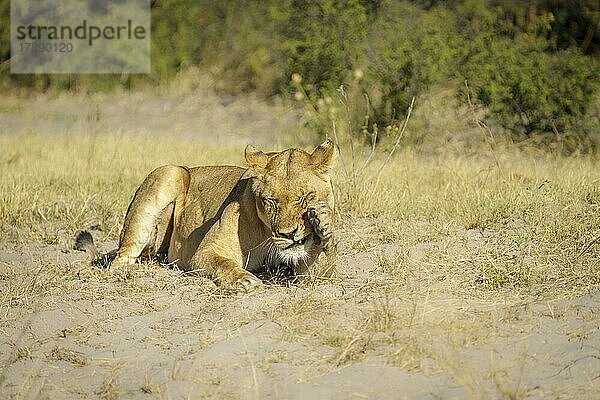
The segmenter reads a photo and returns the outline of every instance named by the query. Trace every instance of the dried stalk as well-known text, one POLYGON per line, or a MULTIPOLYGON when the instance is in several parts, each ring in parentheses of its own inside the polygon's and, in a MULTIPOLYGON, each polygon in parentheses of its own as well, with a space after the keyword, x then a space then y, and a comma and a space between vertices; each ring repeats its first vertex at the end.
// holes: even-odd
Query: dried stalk
POLYGON ((379 181, 380 175, 389 162, 391 158, 398 146, 400 141, 403 136, 410 118, 412 111, 414 107, 415 97, 413 96, 410 104, 408 108, 407 115, 403 123, 403 125, 390 152, 386 158, 379 168, 375 177, 376 185, 379 181))

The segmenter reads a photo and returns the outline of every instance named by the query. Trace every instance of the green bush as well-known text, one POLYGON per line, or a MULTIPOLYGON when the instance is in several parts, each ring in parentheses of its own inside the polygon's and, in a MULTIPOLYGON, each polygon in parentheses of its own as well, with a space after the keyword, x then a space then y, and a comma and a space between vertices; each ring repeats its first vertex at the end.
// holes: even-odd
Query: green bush
POLYGON ((288 78, 294 73, 300 74, 306 83, 315 87, 318 91, 324 88, 332 89, 338 87, 357 63, 363 53, 364 45, 367 31, 366 27, 367 17, 366 10, 358 0, 343 1, 339 0, 310 1, 284 0, 276 7, 271 7, 270 14, 280 38, 277 48, 283 55, 285 62, 285 73, 288 78))
POLYGON ((490 118, 517 134, 529 136, 536 133, 551 132, 555 135, 563 135, 582 129, 583 118, 591 104, 598 87, 598 62, 590 57, 586 57, 573 48, 554 52, 545 52, 545 41, 530 35, 524 34, 514 40, 506 38, 492 40, 485 43, 467 60, 461 70, 462 77, 468 80, 475 93, 477 100, 486 107, 490 118))
POLYGON ((258 91, 264 95, 290 92, 289 80, 293 73, 301 75, 311 91, 317 93, 340 85, 363 52, 366 33, 366 10, 358 0, 347 1, 331 0, 320 1, 278 0, 259 1, 253 0, 234 1, 226 0, 218 3, 207 1, 202 4, 203 31, 201 36, 202 44, 202 62, 216 71, 221 80, 221 87, 227 91, 258 91))
MULTIPOLYGON (((123 76, 116 74, 9 74, 10 66, 7 61, 10 56, 10 0, 0 0, 0 72, 0 84, 29 88, 36 90, 43 90, 52 89, 57 91, 68 90, 107 91, 119 86, 129 89, 139 83, 158 83, 173 77, 178 71, 198 63, 200 58, 200 39, 198 19, 201 12, 200 6, 194 0, 158 0, 152 1, 151 9, 152 23, 151 46, 152 72, 149 76, 141 75, 133 75, 123 76)), ((89 7, 93 2, 86 0, 76 0, 69 2, 69 6, 89 7)))
POLYGON ((431 84, 449 79, 454 74, 461 44, 456 29, 456 16, 444 7, 434 7, 426 12, 419 7, 403 2, 390 1, 380 5, 376 19, 372 26, 369 36, 367 56, 364 60, 366 67, 366 75, 362 88, 369 96, 374 113, 373 121, 381 125, 387 125, 403 115, 412 97, 418 95, 429 88, 431 84))
POLYGON ((276 48, 279 36, 275 31, 274 23, 269 15, 271 7, 275 7, 276 1, 236 0, 225 0, 218 2, 204 0, 199 2, 202 11, 200 15, 200 64, 212 72, 219 81, 219 90, 232 94, 253 91, 265 96, 273 95, 281 89, 280 85, 285 76, 282 55, 276 48))
POLYGON ((191 0, 153 0, 151 9, 152 25, 152 45, 151 49, 152 65, 152 79, 158 82, 172 77, 176 72, 198 63, 200 59, 200 27, 199 20, 202 10, 198 2, 191 0))
POLYGON ((584 137, 596 128, 586 121, 598 92, 600 37, 597 28, 600 12, 597 2, 501 0, 406 1, 388 0, 221 0, 156 0, 152 2, 152 72, 151 76, 75 75, 8 75, 9 0, 0 0, 0 84, 42 90, 107 90, 116 86, 130 88, 167 81, 180 71, 197 66, 217 78, 217 88, 231 94, 252 91, 266 97, 276 94, 299 95, 309 99, 315 126, 324 132, 331 128, 321 121, 331 121, 341 109, 358 133, 366 123, 367 131, 394 124, 403 118, 411 98, 454 80, 468 80, 475 101, 485 107, 491 119, 519 135, 547 137, 549 132, 556 139, 584 137), (350 106, 340 107, 336 90, 343 83, 350 106), (301 87, 290 79, 293 75, 302 77, 301 87))

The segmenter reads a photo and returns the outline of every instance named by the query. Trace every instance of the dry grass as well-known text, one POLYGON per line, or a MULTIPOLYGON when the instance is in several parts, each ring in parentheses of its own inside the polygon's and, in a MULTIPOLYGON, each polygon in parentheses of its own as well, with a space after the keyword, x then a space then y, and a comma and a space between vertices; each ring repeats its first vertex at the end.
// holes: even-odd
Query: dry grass
MULTIPOLYGON (((162 398, 200 398, 277 397, 298 385, 334 385, 332 378, 348 384, 357 381, 350 374, 354 365, 364 369, 366 383, 372 366, 389 368, 423 380, 420 387, 442 397, 523 398, 529 395, 584 398, 598 389, 597 350, 589 348, 589 369, 575 370, 582 379, 566 382, 565 370, 579 367, 581 354, 563 352, 560 340, 554 352, 541 347, 543 341, 564 338, 590 344, 598 338, 596 300, 578 302, 578 295, 599 293, 600 279, 600 161, 595 157, 564 158, 498 145, 475 152, 428 150, 422 146, 400 147, 375 179, 387 153, 378 151, 360 174, 366 185, 354 186, 339 167, 335 172, 340 221, 338 275, 332 279, 287 286, 270 285, 256 294, 225 294, 210 281, 159 265, 142 264, 125 279, 89 266, 84 255, 70 252, 74 232, 95 222, 102 228, 101 243, 107 248, 114 244, 128 203, 137 185, 152 168, 165 163, 192 165, 242 163, 242 142, 219 143, 207 138, 90 129, 86 131, 46 135, 39 131, 0 135, 0 197, 0 339, 0 387, 16 399, 45 393, 52 398, 109 398, 144 394, 162 398), (537 373, 556 376, 541 390, 537 373), (40 363, 54 372, 42 372, 40 363)), ((448 116, 447 128, 480 134, 458 114, 448 116)), ((18 100, 10 99, 0 109, 5 114, 25 109, 18 100)), ((353 158, 362 167, 370 152, 357 145, 353 158)), ((375 397, 386 389, 365 383, 364 392, 375 397)), ((418 99, 414 117, 415 128, 424 129, 418 99)), ((433 132, 420 132, 420 144, 426 140, 433 132)), ((72 118, 88 120, 87 114, 72 118)))
POLYGON ((392 165, 386 169, 379 184, 375 183, 363 193, 366 200, 362 204, 342 203, 341 210, 351 216, 361 215, 375 217, 392 228, 388 230, 389 240, 404 249, 424 240, 441 244, 434 254, 423 254, 425 258, 450 272, 460 265, 462 274, 471 271, 480 275, 473 280, 494 288, 524 286, 533 288, 534 284, 551 283, 557 286, 598 285, 598 236, 600 232, 600 207, 596 199, 600 180, 598 160, 589 158, 569 159, 546 157, 531 157, 521 154, 503 154, 500 166, 496 166, 494 159, 482 157, 475 159, 451 156, 424 157, 405 150, 392 165), (417 229, 408 229, 413 224, 417 229))
POLYGON ((91 221, 98 222, 110 238, 118 235, 124 210, 137 186, 152 169, 166 163, 191 165, 240 162, 239 146, 195 143, 189 141, 176 141, 171 138, 145 136, 137 137, 124 137, 110 132, 100 137, 85 135, 63 135, 55 137, 31 134, 0 136, 0 146, 8 151, 4 152, 0 161, 4 166, 0 190, 2 201, 0 212, 0 230, 4 237, 12 241, 41 241, 45 243, 58 243, 60 234, 71 236, 75 231, 91 221), (171 147, 168 152, 163 151, 167 147, 171 147))
MULTIPOLYGON (((382 229, 377 240, 357 238, 367 249, 387 241, 404 250, 422 241, 440 242, 440 251, 422 256, 441 267, 451 270, 461 265, 461 273, 473 273, 473 280, 491 287, 532 286, 550 281, 557 286, 585 286, 598 284, 598 239, 600 235, 600 163, 595 158, 578 158, 534 157, 517 152, 501 154, 499 167, 493 158, 481 155, 476 158, 451 155, 425 156, 403 149, 384 170, 379 180, 360 193, 361 202, 349 203, 344 194, 347 189, 342 176, 338 176, 339 210, 350 230, 354 218, 375 217, 372 229, 382 229)), ((142 137, 124 138, 108 133, 101 140, 86 136, 68 136, 48 137, 30 134, 0 136, 0 147, 7 149, 0 157, 4 168, 0 183, 0 231, 5 241, 59 244, 68 247, 75 231, 92 223, 99 223, 106 237, 114 239, 118 235, 124 211, 136 187, 146 174, 156 166, 166 163, 194 165, 220 163, 242 164, 240 145, 219 145, 160 137, 142 137), (89 157, 89 148, 93 145, 97 150, 89 157)))

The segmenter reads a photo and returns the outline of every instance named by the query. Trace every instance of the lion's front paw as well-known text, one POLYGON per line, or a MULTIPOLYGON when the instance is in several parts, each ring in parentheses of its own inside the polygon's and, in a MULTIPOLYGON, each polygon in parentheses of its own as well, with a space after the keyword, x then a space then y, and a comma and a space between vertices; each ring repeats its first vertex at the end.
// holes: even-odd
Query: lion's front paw
POLYGON ((307 212, 307 218, 310 225, 312 226, 315 233, 323 244, 330 240, 333 234, 333 212, 327 203, 323 201, 319 201, 310 205, 307 212))
POLYGON ((251 291, 264 286, 261 280, 251 273, 244 270, 239 270, 241 271, 236 271, 229 276, 226 282, 224 282, 225 286, 230 289, 246 291, 251 291))
POLYGON ((110 263, 109 267, 109 271, 115 274, 123 276, 129 276, 136 268, 135 264, 136 262, 136 258, 124 256, 117 255, 115 259, 110 263))

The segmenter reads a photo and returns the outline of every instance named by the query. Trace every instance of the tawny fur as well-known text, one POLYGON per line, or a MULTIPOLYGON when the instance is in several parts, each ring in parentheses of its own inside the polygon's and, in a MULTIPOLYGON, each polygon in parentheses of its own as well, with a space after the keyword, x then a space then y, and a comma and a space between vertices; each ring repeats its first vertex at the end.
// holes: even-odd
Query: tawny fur
POLYGON ((333 195, 329 172, 335 157, 335 145, 328 139, 311 153, 296 149, 273 153, 263 153, 249 145, 246 149, 246 158, 249 168, 229 166, 209 166, 190 168, 175 166, 159 167, 148 175, 136 192, 127 212, 116 257, 110 268, 121 268, 133 263, 139 258, 164 254, 169 262, 175 263, 182 269, 199 271, 224 285, 249 288, 261 283, 252 272, 282 264, 291 268, 298 274, 315 272, 325 264, 331 265, 333 228, 333 195))

